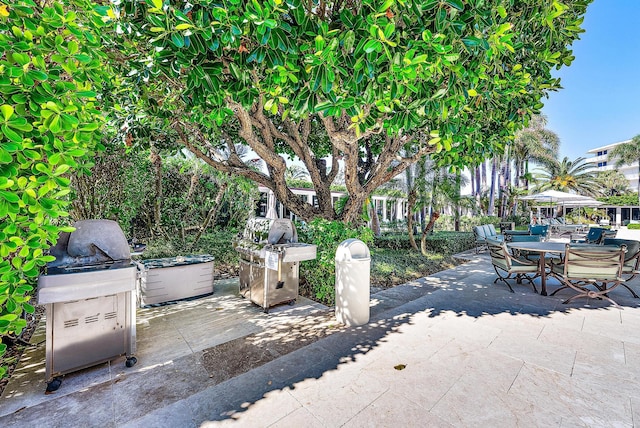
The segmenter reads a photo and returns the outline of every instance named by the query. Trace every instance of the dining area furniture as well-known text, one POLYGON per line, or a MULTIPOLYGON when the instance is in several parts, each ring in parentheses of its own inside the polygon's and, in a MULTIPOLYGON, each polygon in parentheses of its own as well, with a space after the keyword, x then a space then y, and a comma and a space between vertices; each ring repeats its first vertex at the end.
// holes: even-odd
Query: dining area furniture
POLYGON ((564 256, 560 263, 550 263, 550 274, 560 281, 562 285, 550 295, 554 295, 564 289, 571 289, 577 292, 562 303, 567 304, 572 301, 582 297, 607 300, 615 306, 621 308, 608 294, 625 280, 621 278, 625 255, 627 248, 624 244, 620 246, 612 245, 585 245, 565 244, 564 256))
POLYGON ((622 269, 622 277, 624 281, 620 284, 627 289, 632 294, 634 298, 639 298, 638 294, 630 287, 627 283, 635 278, 640 272, 640 241, 628 239, 612 238, 605 238, 603 242, 603 246, 615 245, 620 246, 625 245, 627 249, 622 269))
POLYGON ((517 257, 512 254, 507 247, 506 242, 489 238, 486 242, 487 244, 493 266, 496 273, 497 277, 494 281, 494 284, 500 281, 504 282, 512 293, 515 292, 508 280, 515 279, 517 283, 521 283, 523 279, 528 281, 537 294, 537 290, 533 280, 538 276, 539 268, 539 263, 521 257, 517 257))
POLYGON ((529 253, 536 253, 538 260, 536 264, 541 283, 541 288, 540 295, 547 296, 546 280, 547 278, 546 270, 547 270, 546 264, 547 254, 554 254, 557 256, 562 254, 566 251, 565 243, 560 242, 540 241, 520 241, 518 242, 509 242, 505 244, 507 248, 512 251, 516 250, 521 252, 525 251, 529 253))
POLYGON ((503 240, 503 236, 497 234, 494 224, 488 223, 490 224, 479 225, 473 227, 473 231, 475 240, 475 252, 477 255, 481 249, 487 248, 487 239, 499 240, 503 240))
POLYGON ((605 238, 614 238, 617 232, 606 228, 596 227, 590 227, 586 234, 582 233, 570 234, 570 241, 576 243, 598 244, 602 244, 605 238))
MULTIPOLYGON (((640 242, 631 240, 609 238, 601 244, 590 244, 578 243, 523 241, 505 243, 505 247, 515 256, 519 256, 523 260, 522 254, 537 254, 537 273, 533 278, 540 277, 540 295, 547 296, 547 280, 550 275, 558 280, 562 286, 551 293, 552 296, 562 290, 569 289, 577 293, 564 300, 564 305, 581 297, 586 297, 607 300, 619 309, 619 305, 608 295, 612 290, 621 285, 631 292, 634 297, 639 296, 625 283, 640 273, 640 242)), ((533 261, 530 255, 529 260, 533 261)))

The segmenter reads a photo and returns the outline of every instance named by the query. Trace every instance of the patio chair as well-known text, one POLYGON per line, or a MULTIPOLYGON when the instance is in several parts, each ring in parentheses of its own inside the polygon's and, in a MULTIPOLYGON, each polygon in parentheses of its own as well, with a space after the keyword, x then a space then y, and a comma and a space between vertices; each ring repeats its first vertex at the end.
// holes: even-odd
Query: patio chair
POLYGON ((635 240, 612 238, 605 238, 603 242, 604 246, 612 245, 617 246, 626 245, 627 249, 625 256, 624 264, 622 270, 622 276, 624 281, 621 285, 628 289, 635 298, 639 298, 638 294, 636 294, 634 290, 628 286, 627 282, 633 280, 640 272, 639 268, 640 266, 640 242, 635 240))
MULTIPOLYGON (((538 263, 540 257, 539 253, 534 253, 524 250, 512 249, 513 256, 519 259, 523 257, 528 260, 538 263)), ((541 235, 514 235, 510 237, 510 242, 541 242, 541 235)))
POLYGON ((475 253, 478 254, 480 250, 487 246, 486 242, 489 238, 500 240, 501 238, 497 234, 494 224, 486 224, 484 225, 474 226, 473 229, 475 240, 475 253))
POLYGON ((590 227, 586 235, 581 234, 575 235, 571 235, 570 242, 576 243, 601 244, 606 237, 612 238, 615 237, 616 232, 605 228, 595 227, 590 227))
POLYGON ((510 242, 512 242, 512 238, 515 236, 530 236, 530 231, 528 230, 504 230, 503 234, 505 241, 510 242))
POLYGON ((562 263, 552 263, 550 273, 564 285, 553 292, 552 296, 562 289, 570 288, 578 293, 562 302, 566 304, 580 297, 605 299, 620 309, 618 304, 608 296, 609 292, 623 282, 621 275, 626 251, 626 246, 577 245, 567 244, 564 257, 562 263), (607 283, 612 285, 607 287, 607 283), (588 287, 592 286, 595 290, 588 287))
POLYGON ((529 228, 530 235, 538 235, 541 237, 540 241, 541 240, 545 241, 548 237, 549 231, 549 225, 530 225, 529 228))
POLYGON ((537 294, 537 289, 532 280, 538 276, 538 263, 522 258, 518 258, 510 254, 505 242, 492 239, 487 239, 487 245, 489 249, 493 267, 498 277, 494 280, 494 284, 500 281, 504 282, 512 293, 515 292, 507 280, 511 279, 515 279, 517 283, 521 283, 523 279, 527 279, 537 294))

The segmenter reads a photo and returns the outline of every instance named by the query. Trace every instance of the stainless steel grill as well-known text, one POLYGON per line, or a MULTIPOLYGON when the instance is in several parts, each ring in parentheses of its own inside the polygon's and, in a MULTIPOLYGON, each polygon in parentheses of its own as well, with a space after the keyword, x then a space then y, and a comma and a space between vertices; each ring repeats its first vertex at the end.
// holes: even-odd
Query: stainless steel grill
POLYGON ((240 253, 240 293, 243 297, 247 297, 254 303, 262 307, 264 311, 268 313, 270 307, 285 302, 294 303, 298 296, 299 278, 299 262, 316 258, 317 246, 312 244, 299 243, 296 229, 292 221, 288 219, 253 218, 248 221, 243 234, 239 236, 234 245, 235 249, 240 253))
POLYGON ((86 220, 74 223, 76 230, 71 233, 62 233, 56 245, 50 249, 50 254, 55 256, 56 260, 48 264, 45 274, 38 278, 38 303, 45 305, 46 317, 46 369, 47 391, 51 392, 59 388, 62 375, 107 361, 122 355, 127 355, 126 365, 131 368, 137 361, 133 355, 136 349, 136 297, 137 269, 130 259, 130 249, 124 234, 116 222, 108 220, 86 220))

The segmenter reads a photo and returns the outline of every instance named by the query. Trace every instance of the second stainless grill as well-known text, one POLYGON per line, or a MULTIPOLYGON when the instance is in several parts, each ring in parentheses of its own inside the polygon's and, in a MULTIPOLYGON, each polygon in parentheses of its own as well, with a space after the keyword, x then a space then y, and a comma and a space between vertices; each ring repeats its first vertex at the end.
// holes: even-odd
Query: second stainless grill
POLYGON ((266 313, 269 308, 278 304, 287 302, 294 303, 298 296, 299 274, 299 265, 300 261, 316 259, 317 246, 312 244, 299 243, 296 228, 290 219, 281 219, 252 218, 248 222, 243 233, 235 243, 235 248, 240 254, 240 294, 263 308, 266 313))

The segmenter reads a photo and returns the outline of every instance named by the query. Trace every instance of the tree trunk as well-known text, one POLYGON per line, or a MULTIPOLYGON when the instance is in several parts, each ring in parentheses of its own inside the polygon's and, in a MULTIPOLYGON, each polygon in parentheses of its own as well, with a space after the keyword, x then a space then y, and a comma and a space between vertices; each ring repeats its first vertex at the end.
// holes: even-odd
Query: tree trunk
POLYGON ((407 208, 407 227, 410 245, 414 250, 418 251, 418 247, 414 237, 413 228, 413 222, 414 210, 417 200, 417 193, 415 188, 410 190, 408 195, 407 208))
POLYGON ((453 216, 454 214, 454 231, 460 231, 460 214, 461 206, 460 208, 461 188, 461 175, 460 171, 457 171, 455 179, 456 187, 455 191, 456 193, 454 202, 453 207, 454 211, 453 216))
POLYGON ((374 234, 374 236, 378 237, 381 235, 381 231, 379 217, 377 211, 377 206, 375 201, 371 198, 372 215, 371 216, 371 227, 374 234))
POLYGON ((421 238, 421 253, 425 256, 427 256, 426 242, 426 238, 433 230, 435 223, 441 214, 437 211, 433 211, 430 217, 429 223, 424 227, 421 238))
MULTIPOLYGON (((478 166, 475 170, 476 188, 476 193, 475 197, 476 201, 477 209, 478 210, 476 214, 483 214, 482 203, 481 204, 483 190, 481 180, 481 170, 482 166, 478 166)), ((482 165, 486 164, 483 161, 482 165)))
POLYGON ((156 235, 160 233, 161 227, 161 213, 163 189, 162 186, 162 159, 156 147, 152 145, 151 147, 150 160, 152 164, 154 173, 154 188, 155 192, 154 197, 153 220, 153 228, 152 232, 156 235))
POLYGON ((435 146, 425 145, 404 156, 398 156, 404 147, 419 137, 414 135, 401 135, 387 139, 381 150, 368 143, 375 133, 380 133, 381 128, 375 127, 357 135, 349 116, 345 114, 341 117, 327 117, 320 115, 295 122, 289 118, 275 123, 265 113, 262 98, 248 108, 229 98, 226 103, 238 121, 238 135, 259 157, 266 164, 267 174, 244 163, 235 149, 232 138, 224 138, 227 152, 221 152, 197 124, 176 120, 171 125, 179 136, 179 142, 198 157, 219 171, 246 177, 272 190, 280 202, 302 219, 307 220, 317 217, 346 222, 358 222, 364 201, 381 185, 389 181, 418 160, 435 151, 435 146), (318 199, 318 207, 299 200, 288 187, 284 177, 286 166, 284 159, 276 150, 281 141, 291 149, 294 155, 300 159, 308 171, 318 199), (333 162, 328 173, 313 151, 309 140, 314 123, 324 128, 331 144, 330 155, 333 162), (345 181, 349 198, 342 213, 339 217, 332 206, 330 186, 338 173, 340 158, 344 163, 345 181))
POLYGON ((497 168, 498 160, 494 157, 492 161, 491 175, 490 186, 489 201, 489 205, 487 213, 488 216, 493 216, 495 211, 496 186, 497 176, 497 168))
POLYGON ((639 164, 638 169, 638 196, 639 206, 640 204, 640 159, 638 159, 639 164))
POLYGON ((220 208, 222 199, 229 184, 225 182, 220 185, 220 186, 216 195, 213 205, 199 230, 191 246, 191 250, 193 250, 204 232, 212 221, 215 223, 215 218, 216 218, 220 208))

